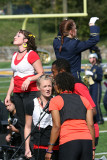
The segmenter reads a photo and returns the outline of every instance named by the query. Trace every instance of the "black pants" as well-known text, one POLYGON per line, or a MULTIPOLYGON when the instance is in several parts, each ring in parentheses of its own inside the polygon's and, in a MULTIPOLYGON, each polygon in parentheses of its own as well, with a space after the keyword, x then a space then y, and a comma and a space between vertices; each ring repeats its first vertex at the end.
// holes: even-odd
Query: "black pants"
POLYGON ((25 118, 26 104, 30 101, 31 101, 38 96, 39 92, 37 91, 31 91, 33 92, 19 93, 15 93, 13 94, 14 96, 16 111, 17 115, 20 128, 20 130, 22 141, 24 140, 24 130, 25 122, 25 118))
MULTIPOLYGON (((44 149, 34 149, 34 159, 37 160, 45 160, 45 158, 46 150, 44 149)), ((57 151, 53 151, 51 159, 54 160, 58 160, 58 155, 59 151, 55 150, 57 151)), ((65 158, 65 160, 66 160, 66 159, 65 158)))
POLYGON ((70 141, 66 143, 64 143, 64 144, 60 146, 59 151, 59 160, 92 160, 92 141, 90 140, 72 140, 74 141, 70 141))

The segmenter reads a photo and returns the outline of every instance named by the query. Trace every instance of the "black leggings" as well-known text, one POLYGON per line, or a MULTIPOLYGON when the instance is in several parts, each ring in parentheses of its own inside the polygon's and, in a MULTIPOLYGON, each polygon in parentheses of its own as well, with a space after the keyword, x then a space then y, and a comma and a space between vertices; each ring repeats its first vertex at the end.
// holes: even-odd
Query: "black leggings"
POLYGON ((18 119, 19 127, 20 125, 20 130, 22 141, 24 140, 24 133, 25 119, 26 105, 29 101, 31 101, 35 98, 37 97, 39 92, 37 91, 31 91, 33 92, 18 93, 14 93, 13 96, 14 94, 15 106, 18 119))
POLYGON ((74 141, 70 141, 66 143, 64 143, 64 144, 60 146, 59 151, 59 160, 92 160, 92 141, 90 140, 72 140, 74 141))
MULTIPOLYGON (((41 149, 37 150, 39 149, 34 149, 34 159, 37 160, 44 160, 45 158, 46 150, 45 149, 41 149)), ((51 159, 54 160, 58 160, 58 153, 60 153, 56 150, 57 151, 53 151, 51 159)), ((65 158, 65 160, 66 160, 66 159, 65 158)))

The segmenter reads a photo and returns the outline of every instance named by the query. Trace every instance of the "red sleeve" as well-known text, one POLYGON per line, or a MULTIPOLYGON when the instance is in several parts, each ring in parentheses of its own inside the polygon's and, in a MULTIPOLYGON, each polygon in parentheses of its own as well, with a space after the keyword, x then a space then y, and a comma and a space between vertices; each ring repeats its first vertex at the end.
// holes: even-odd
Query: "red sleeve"
POLYGON ((80 83, 75 83, 74 89, 74 93, 79 94, 81 96, 85 97, 90 103, 92 107, 95 107, 96 106, 89 92, 89 90, 84 84, 80 83))
POLYGON ((28 62, 31 64, 38 60, 39 59, 40 59, 39 55, 34 51, 31 51, 28 56, 28 62))
POLYGON ((80 97, 87 110, 92 109, 93 108, 90 103, 85 97, 81 96, 80 97))
POLYGON ((64 102, 61 96, 60 97, 59 95, 55 97, 50 100, 49 107, 49 111, 54 110, 62 110, 60 109, 64 106, 64 102))
POLYGON ((15 55, 17 53, 15 52, 12 54, 15 55))

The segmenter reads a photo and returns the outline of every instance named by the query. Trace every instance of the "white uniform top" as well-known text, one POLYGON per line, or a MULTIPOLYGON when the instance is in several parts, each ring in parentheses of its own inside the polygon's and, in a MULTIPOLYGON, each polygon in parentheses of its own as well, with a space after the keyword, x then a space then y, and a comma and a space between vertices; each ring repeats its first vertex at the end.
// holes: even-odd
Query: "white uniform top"
POLYGON ((28 62, 28 57, 29 53, 33 50, 30 50, 30 51, 26 53, 22 60, 16 65, 15 65, 14 61, 18 53, 16 52, 13 56, 11 64, 11 67, 14 73, 14 77, 17 76, 22 78, 29 75, 34 75, 35 71, 33 66, 28 62))
MULTIPOLYGON (((40 118, 40 115, 43 111, 43 109, 40 105, 37 98, 34 99, 34 104, 33 117, 33 122, 35 126, 40 118)), ((46 113, 42 120, 41 120, 39 125, 38 126, 42 128, 45 128, 50 125, 51 127, 52 125, 52 119, 51 114, 46 113)), ((42 117, 45 112, 41 115, 42 117)))

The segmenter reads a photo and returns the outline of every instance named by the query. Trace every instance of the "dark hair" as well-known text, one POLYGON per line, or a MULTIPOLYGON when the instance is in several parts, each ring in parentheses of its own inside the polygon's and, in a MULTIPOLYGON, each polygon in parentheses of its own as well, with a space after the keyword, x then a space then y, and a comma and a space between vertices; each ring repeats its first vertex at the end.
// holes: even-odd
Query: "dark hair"
MULTIPOLYGON (((15 104, 14 97, 12 94, 10 97, 10 101, 14 104, 15 104)), ((6 104, 5 106, 7 107, 6 104)))
POLYGON ((102 58, 100 48, 98 46, 94 46, 92 47, 91 47, 89 51, 91 52, 89 53, 96 53, 98 57, 98 59, 96 59, 96 61, 98 64, 102 63, 102 58))
POLYGON ((70 66, 69 62, 65 59, 63 58, 61 58, 56 60, 51 64, 54 65, 55 65, 59 73, 63 68, 65 71, 66 72, 70 72, 68 73, 72 72, 70 70, 70 66))
POLYGON ((20 29, 19 32, 20 33, 22 33, 25 37, 25 38, 29 40, 26 42, 27 46, 27 51, 32 50, 37 51, 37 47, 35 43, 35 37, 31 32, 24 30, 20 29))
POLYGON ((15 96, 10 96, 10 101, 14 104, 15 104, 14 97, 15 96))
POLYGON ((69 35, 69 31, 72 30, 75 24, 75 23, 71 18, 70 20, 66 20, 62 21, 59 27, 59 28, 61 35, 61 45, 59 49, 59 52, 61 52, 62 46, 64 41, 64 37, 69 35))
POLYGON ((55 78, 55 82, 59 89, 61 89, 63 91, 67 90, 68 91, 72 91, 73 93, 75 81, 74 78, 71 73, 63 72, 61 73, 59 73, 55 78))

